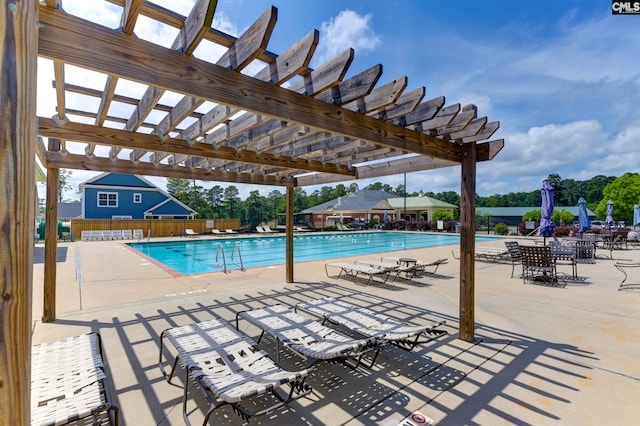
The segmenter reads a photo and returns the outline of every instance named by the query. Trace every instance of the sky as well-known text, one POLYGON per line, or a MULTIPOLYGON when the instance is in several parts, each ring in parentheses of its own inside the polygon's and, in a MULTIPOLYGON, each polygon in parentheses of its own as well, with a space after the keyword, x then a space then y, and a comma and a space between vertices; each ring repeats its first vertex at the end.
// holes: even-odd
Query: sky
MULTIPOLYGON (((280 54, 315 28, 320 31, 320 42, 310 65, 314 69, 350 46, 355 49, 355 57, 346 78, 381 63, 383 72, 379 85, 403 76, 409 77, 407 90, 425 86, 427 99, 445 95, 447 104, 476 104, 479 115, 502 124, 491 139, 505 139, 505 147, 492 161, 479 163, 477 170, 477 193, 482 196, 537 190, 548 175, 554 173, 565 179, 587 180, 597 175, 615 176, 640 171, 640 80, 640 15, 612 15, 610 2, 601 0, 539 0, 534 2, 461 0, 454 2, 429 0, 375 1, 324 0, 319 2, 292 0, 219 0, 213 27, 238 36, 272 5, 278 9, 278 20, 267 50, 280 54)), ((407 174, 407 192, 460 192, 460 166, 407 174)), ((64 11, 100 22, 108 26, 119 27, 120 9, 103 0, 62 0, 64 11)), ((38 75, 38 115, 49 116, 55 115, 55 94, 52 90, 53 66, 47 60, 40 60, 38 75)), ((170 44, 175 36, 174 30, 140 18, 134 32, 141 38, 152 37, 170 44)), ((95 75, 76 76, 77 70, 67 66, 66 81, 103 89, 105 80, 95 75)), ((70 180, 75 190, 65 192, 64 199, 78 199, 77 186, 98 173, 74 170, 70 180)), ((154 0, 158 4, 186 16, 195 0, 154 0)), ((403 174, 356 182, 360 188, 377 181, 396 187, 404 182, 403 174)), ((264 196, 277 187, 236 184, 243 199, 256 189, 264 196)), ((96 105, 73 105, 88 101, 67 95, 67 102, 72 108, 98 110, 96 105)), ((203 58, 223 52, 211 46, 204 46, 194 54, 203 58)), ((140 93, 144 86, 122 83, 116 92, 140 93)), ((165 189, 166 179, 149 177, 152 182, 165 189)), ((197 182, 201 186, 229 185, 223 182, 197 182)), ((320 187, 304 187, 308 194, 320 187)), ((149 117, 159 122, 162 117, 149 117)))

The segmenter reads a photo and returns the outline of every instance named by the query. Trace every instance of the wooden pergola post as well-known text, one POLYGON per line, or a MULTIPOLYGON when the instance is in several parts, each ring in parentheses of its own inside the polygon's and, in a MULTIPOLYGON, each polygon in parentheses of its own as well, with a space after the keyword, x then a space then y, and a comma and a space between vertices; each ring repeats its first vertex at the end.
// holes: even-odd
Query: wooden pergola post
POLYGON ((294 186, 287 186, 286 189, 286 252, 286 283, 294 283, 294 260, 293 233, 294 211, 294 186))
MULTIPOLYGON (((47 168, 47 189, 45 227, 44 279, 44 283, 43 322, 51 322, 55 320, 56 316, 56 278, 57 266, 56 262, 57 252, 57 226, 58 218, 57 214, 58 204, 58 194, 59 168, 47 168)), ((51 139, 48 144, 57 143, 58 141, 51 139)))
POLYGON ((475 143, 465 143, 463 147, 463 152, 461 166, 461 180, 460 217, 461 225, 460 248, 460 284, 459 329, 460 339, 469 342, 474 341, 474 308, 475 300, 474 296, 475 276, 475 218, 476 166, 477 148, 475 143))
POLYGON ((23 0, 0 0, 0 24, 3 28, 4 37, 0 39, 0 107, 2 114, 0 138, 0 188, 3 200, 0 205, 0 278, 1 282, 0 317, 0 425, 30 425, 30 379, 32 308, 33 252, 35 225, 35 213, 33 201, 35 196, 36 91, 37 45, 36 27, 38 2, 23 0))

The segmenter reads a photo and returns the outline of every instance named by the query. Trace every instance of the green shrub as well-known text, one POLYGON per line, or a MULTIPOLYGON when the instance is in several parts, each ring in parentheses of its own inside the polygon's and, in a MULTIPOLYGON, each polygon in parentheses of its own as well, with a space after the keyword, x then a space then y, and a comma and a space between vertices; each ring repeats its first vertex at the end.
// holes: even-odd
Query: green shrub
POLYGON ((494 230, 496 234, 501 235, 507 235, 509 231, 509 227, 506 224, 502 223, 498 223, 500 224, 496 224, 494 230))

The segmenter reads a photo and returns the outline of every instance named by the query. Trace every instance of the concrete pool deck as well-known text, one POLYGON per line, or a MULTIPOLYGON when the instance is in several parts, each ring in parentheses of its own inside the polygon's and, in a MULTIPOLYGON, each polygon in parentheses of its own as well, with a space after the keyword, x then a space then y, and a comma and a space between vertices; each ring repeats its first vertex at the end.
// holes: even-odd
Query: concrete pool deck
MULTIPOLYGON (((564 425, 635 424, 640 416, 640 364, 637 356, 640 343, 640 290, 617 291, 623 276, 605 256, 610 252, 599 251, 596 264, 578 266, 578 280, 570 279, 570 266, 558 266, 564 286, 524 285, 521 278, 511 278, 511 263, 476 262, 475 306, 476 340, 471 343, 458 340, 459 263, 450 253, 458 245, 390 252, 405 257, 430 260, 446 257, 450 261, 436 272, 416 279, 370 283, 325 276, 324 261, 295 263, 293 284, 285 284, 284 265, 177 277, 124 246, 122 241, 59 243, 57 270, 57 321, 46 324, 41 323, 43 266, 38 257, 43 245, 36 246, 33 300, 34 344, 95 330, 102 334, 113 396, 121 411, 121 425, 182 425, 182 388, 166 383, 157 365, 160 332, 168 327, 206 320, 215 314, 231 321, 240 310, 276 303, 291 305, 303 300, 325 296, 346 296, 358 304, 416 324, 446 319, 445 334, 411 352, 393 348, 385 349, 372 369, 350 369, 338 364, 318 364, 307 380, 315 392, 268 416, 251 419, 250 424, 397 425, 416 409, 440 425, 485 424, 560 424, 564 425)), ((200 423, 206 406, 197 391, 189 394, 190 419, 195 424, 200 423)), ((216 424, 243 424, 229 407, 222 407, 212 416, 216 424)), ((640 248, 613 251, 614 259, 640 262, 640 248)), ((283 362, 290 370, 303 366, 295 357, 285 357, 283 362)), ((381 254, 341 258, 346 261, 379 258, 381 254)), ((241 329, 256 338, 259 330, 241 323, 241 329)), ((274 355, 273 341, 263 340, 260 345, 274 355)), ((503 247, 502 239, 477 245, 503 247)))

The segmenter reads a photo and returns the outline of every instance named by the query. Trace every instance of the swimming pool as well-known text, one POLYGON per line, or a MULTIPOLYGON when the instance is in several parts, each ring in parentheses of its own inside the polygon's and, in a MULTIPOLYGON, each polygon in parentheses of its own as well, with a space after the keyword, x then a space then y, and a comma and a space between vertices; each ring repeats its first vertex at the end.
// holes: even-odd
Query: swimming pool
MULTIPOLYGON (((260 237, 247 237, 212 239, 191 239, 178 241, 162 242, 128 243, 130 247, 182 274, 206 273, 223 270, 222 251, 227 269, 239 269, 238 250, 245 268, 285 264, 285 236, 262 236, 260 237)), ((328 259, 409 249, 458 244, 460 240, 459 234, 429 234, 405 232, 377 232, 340 233, 336 234, 318 234, 294 236, 294 262, 328 259)), ((476 241, 490 240, 492 237, 477 237, 476 241)))

